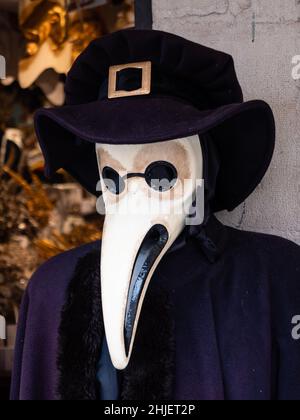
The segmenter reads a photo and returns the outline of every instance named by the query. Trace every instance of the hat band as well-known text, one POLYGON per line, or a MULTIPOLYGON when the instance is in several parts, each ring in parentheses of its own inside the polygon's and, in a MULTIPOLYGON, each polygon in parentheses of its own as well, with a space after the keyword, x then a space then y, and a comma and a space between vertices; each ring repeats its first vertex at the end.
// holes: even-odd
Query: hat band
MULTIPOLYGON (((172 74, 163 73, 161 68, 153 64, 152 67, 151 92, 148 96, 161 95, 165 95, 179 98, 191 103, 199 109, 209 109, 210 107, 208 102, 206 99, 204 93, 199 99, 199 91, 195 90, 195 86, 185 79, 177 77, 172 74)), ((118 73, 116 81, 116 90, 121 91, 133 92, 134 91, 139 91, 142 85, 142 70, 138 68, 126 68, 118 73)), ((103 100, 108 99, 109 79, 107 78, 102 84, 99 93, 98 99, 103 100)))

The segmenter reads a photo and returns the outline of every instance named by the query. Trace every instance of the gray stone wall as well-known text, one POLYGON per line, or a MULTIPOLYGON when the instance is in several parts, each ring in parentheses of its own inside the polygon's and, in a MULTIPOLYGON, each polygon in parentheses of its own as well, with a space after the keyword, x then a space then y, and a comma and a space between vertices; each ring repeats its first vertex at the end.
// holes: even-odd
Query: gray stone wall
POLYGON ((219 216, 226 223, 235 227, 279 235, 300 243, 300 223, 299 219, 300 197, 300 82, 292 78, 293 57, 300 54, 300 0, 153 0, 154 28, 172 32, 213 48, 222 50, 234 56, 237 71, 246 99, 262 99, 268 102, 274 111, 277 127, 277 146, 271 167, 262 183, 248 200, 232 213, 224 213, 219 216))

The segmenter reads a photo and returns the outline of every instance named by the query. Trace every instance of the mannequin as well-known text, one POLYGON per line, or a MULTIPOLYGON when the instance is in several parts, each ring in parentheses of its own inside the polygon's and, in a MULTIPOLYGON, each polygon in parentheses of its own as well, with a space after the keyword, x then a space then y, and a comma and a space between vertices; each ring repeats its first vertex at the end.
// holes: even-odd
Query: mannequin
POLYGON ((270 164, 275 144, 275 124, 271 108, 263 101, 244 102, 231 56, 160 31, 125 30, 94 41, 74 64, 67 78, 66 91, 67 105, 60 108, 39 110, 35 117, 36 132, 46 161, 45 174, 50 177, 63 167, 90 192, 99 196, 99 175, 106 213, 103 240, 60 255, 43 265, 34 275, 24 296, 19 323, 11 399, 16 400, 227 400, 300 400, 300 341, 294 339, 294 318, 300 308, 300 251, 298 246, 284 239, 252 232, 243 232, 222 225, 213 214, 222 210, 232 210, 243 202, 260 183, 270 164), (196 181, 204 179, 204 198, 197 195, 196 181), (198 205, 201 209, 195 223, 189 223, 198 205), (180 180, 191 180, 183 190, 179 189, 180 180))

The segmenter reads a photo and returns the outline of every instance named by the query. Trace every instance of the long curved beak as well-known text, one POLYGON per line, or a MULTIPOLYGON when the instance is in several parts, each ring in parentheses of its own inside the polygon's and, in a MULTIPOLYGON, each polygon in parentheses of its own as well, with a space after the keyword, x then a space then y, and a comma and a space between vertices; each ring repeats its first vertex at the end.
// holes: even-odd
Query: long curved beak
POLYGON ((126 217, 127 232, 124 231, 124 217, 109 215, 105 221, 102 243, 101 264, 101 280, 103 312, 106 336, 112 362, 116 369, 122 370, 126 368, 129 362, 134 342, 139 319, 146 292, 154 272, 164 254, 169 238, 168 228, 161 224, 152 224, 148 218, 132 216, 126 217))

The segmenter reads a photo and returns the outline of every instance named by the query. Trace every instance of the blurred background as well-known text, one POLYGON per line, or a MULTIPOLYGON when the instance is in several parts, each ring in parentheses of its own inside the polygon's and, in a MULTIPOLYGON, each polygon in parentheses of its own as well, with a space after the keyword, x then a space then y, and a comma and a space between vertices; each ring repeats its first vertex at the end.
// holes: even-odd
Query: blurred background
POLYGON ((33 272, 47 259, 69 249, 101 238, 102 220, 95 212, 95 198, 88 194, 62 170, 51 182, 43 177, 44 161, 34 132, 33 121, 33 114, 39 107, 61 106, 65 103, 64 86, 66 75, 75 59, 88 45, 94 39, 115 31, 135 26, 135 9, 134 0, 0 0, 0 54, 6 58, 6 78, 0 81, 0 314, 6 318, 7 326, 7 340, 0 342, 0 399, 7 399, 19 308, 23 292, 33 272))

